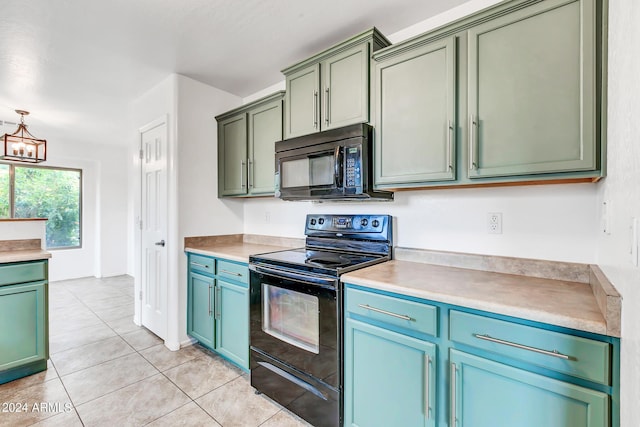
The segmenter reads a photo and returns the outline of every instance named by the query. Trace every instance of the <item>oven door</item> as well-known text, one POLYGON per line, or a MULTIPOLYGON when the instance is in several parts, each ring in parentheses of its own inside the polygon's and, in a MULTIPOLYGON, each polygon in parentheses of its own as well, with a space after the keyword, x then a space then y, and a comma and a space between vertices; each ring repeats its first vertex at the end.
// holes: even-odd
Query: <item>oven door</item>
POLYGON ((337 279, 315 277, 307 274, 288 271, 284 272, 271 267, 251 264, 250 269, 250 339, 251 349, 268 356, 291 368, 319 380, 329 386, 338 389, 341 376, 340 362, 341 354, 341 299, 337 279))
POLYGON ((319 198, 333 196, 342 194, 344 190, 344 148, 339 144, 329 143, 311 147, 305 147, 276 154, 276 196, 284 199, 319 198))

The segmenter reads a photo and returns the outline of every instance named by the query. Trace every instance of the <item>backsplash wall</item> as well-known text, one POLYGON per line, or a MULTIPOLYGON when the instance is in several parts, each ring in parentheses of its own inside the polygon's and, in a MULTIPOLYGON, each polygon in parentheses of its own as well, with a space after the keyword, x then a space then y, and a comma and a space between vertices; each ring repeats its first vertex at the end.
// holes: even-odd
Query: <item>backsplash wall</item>
POLYGON ((599 222, 596 184, 574 184, 408 191, 396 192, 394 202, 345 202, 333 203, 289 202, 268 198, 246 200, 244 207, 244 233, 274 235, 288 237, 303 237, 305 216, 310 213, 391 214, 394 218, 395 246, 506 256, 585 263, 594 263, 596 259, 596 239, 599 222), (503 233, 488 234, 487 216, 488 212, 501 212, 503 217, 503 233))

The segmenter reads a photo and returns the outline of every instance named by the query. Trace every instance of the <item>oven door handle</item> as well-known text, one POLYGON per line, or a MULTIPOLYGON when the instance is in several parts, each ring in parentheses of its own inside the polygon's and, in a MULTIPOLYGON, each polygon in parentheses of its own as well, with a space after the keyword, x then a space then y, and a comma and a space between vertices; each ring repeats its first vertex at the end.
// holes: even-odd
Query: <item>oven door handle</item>
POLYGON ((250 264, 249 269, 255 272, 283 278, 309 284, 315 285, 319 284, 329 288, 335 288, 337 279, 325 278, 298 272, 294 272, 271 268, 260 265, 250 264))

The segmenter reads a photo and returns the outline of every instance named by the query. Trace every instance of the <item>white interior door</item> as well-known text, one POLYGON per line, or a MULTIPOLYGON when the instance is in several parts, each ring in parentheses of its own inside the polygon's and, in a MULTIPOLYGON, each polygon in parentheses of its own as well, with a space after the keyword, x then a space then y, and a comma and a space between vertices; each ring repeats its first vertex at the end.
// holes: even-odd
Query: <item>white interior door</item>
POLYGON ((166 242, 168 230, 167 213, 168 209, 167 168, 167 141, 166 122, 141 133, 141 251, 141 321, 143 325, 161 338, 166 339, 167 323, 167 249, 166 242))

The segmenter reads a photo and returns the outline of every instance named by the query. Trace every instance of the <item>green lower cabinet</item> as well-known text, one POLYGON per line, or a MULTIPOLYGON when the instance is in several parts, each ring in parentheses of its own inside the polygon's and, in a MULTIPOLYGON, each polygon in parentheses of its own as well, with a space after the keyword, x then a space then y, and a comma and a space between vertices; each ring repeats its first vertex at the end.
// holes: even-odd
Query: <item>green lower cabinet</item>
POLYGON ((0 384, 33 374, 47 369, 48 349, 48 301, 47 292, 48 262, 44 260, 22 262, 6 264, 0 264, 0 384))
POLYGON ((189 260, 187 299, 187 334, 196 339, 202 345, 216 352, 245 370, 249 370, 249 308, 248 269, 246 264, 194 254, 188 254, 189 260))
POLYGON ((187 333, 198 340, 202 344, 210 348, 214 348, 214 328, 213 297, 215 282, 214 278, 192 272, 190 272, 188 278, 188 300, 187 323, 187 333))
POLYGON ((435 426, 436 373, 436 345, 391 331, 351 319, 347 319, 345 325, 345 399, 344 426, 372 427, 405 426, 435 426))
POLYGON ((218 280, 216 286, 216 293, 215 297, 216 307, 216 340, 215 347, 216 351, 243 367, 249 367, 249 337, 248 333, 249 327, 248 321, 249 315, 249 295, 248 288, 230 283, 222 280, 218 280))
POLYGON ((450 357, 452 384, 450 391, 452 413, 450 423, 450 427, 484 427, 507 426, 530 427, 609 427, 608 398, 607 394, 512 367, 483 358, 451 349, 450 357))

